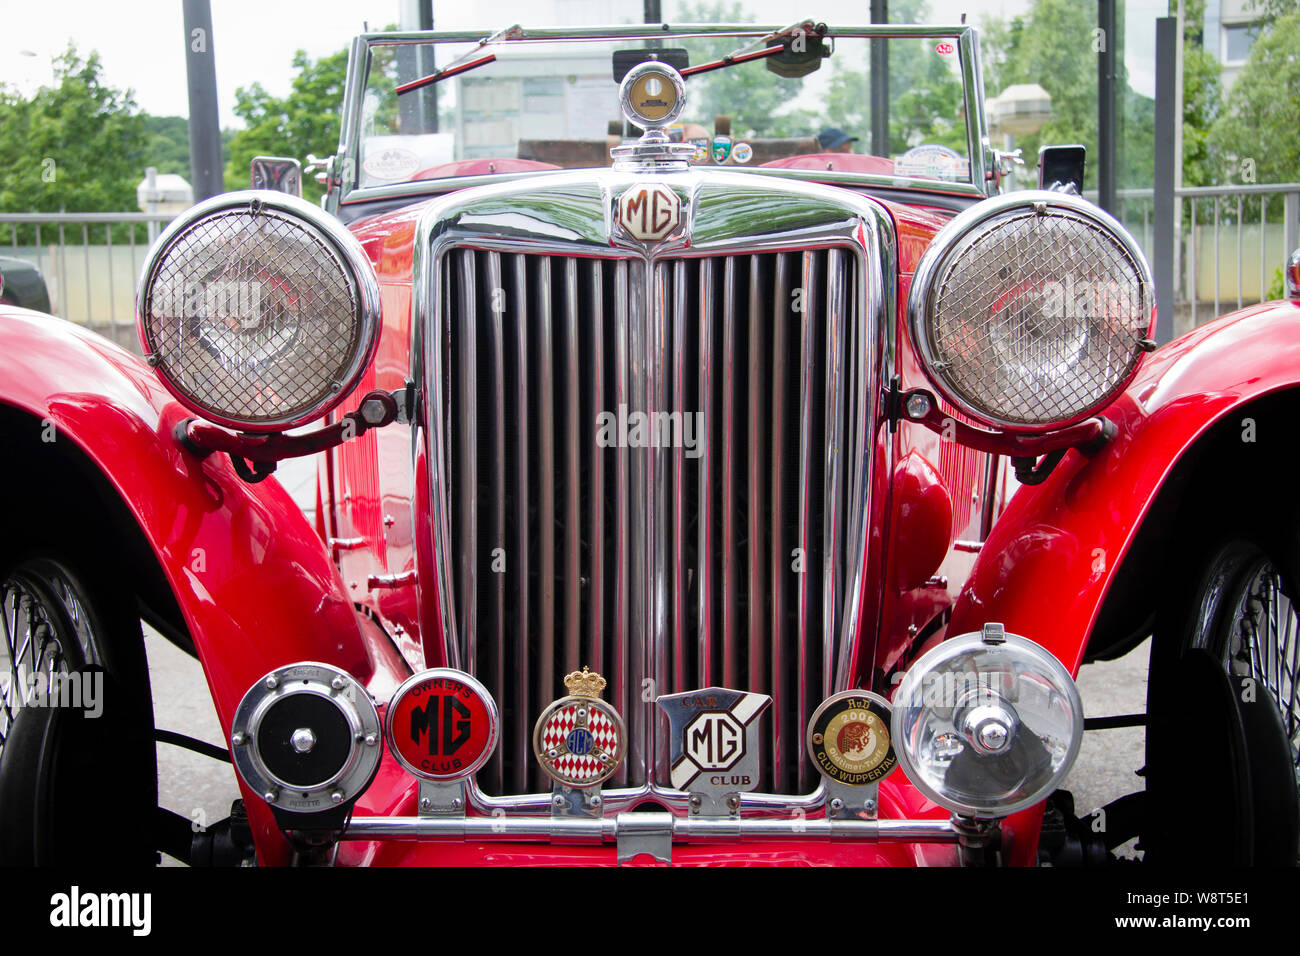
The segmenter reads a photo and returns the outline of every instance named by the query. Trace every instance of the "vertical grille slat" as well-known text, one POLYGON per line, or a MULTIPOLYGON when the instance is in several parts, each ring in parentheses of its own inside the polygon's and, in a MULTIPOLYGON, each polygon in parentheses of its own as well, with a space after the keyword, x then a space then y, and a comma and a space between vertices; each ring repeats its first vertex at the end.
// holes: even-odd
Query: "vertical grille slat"
POLYGON ((722 542, 721 559, 723 680, 728 687, 740 687, 740 658, 737 633, 739 598, 736 583, 736 425, 736 384, 737 290, 736 259, 728 256, 724 263, 722 320, 723 326, 723 374, 721 383, 723 398, 721 449, 722 489, 721 502, 722 542))
POLYGON ((789 254, 776 254, 771 303, 771 352, 770 427, 771 443, 769 487, 771 504, 769 516, 770 572, 769 590, 771 603, 770 626, 772 718, 771 725, 774 776, 779 780, 784 777, 788 766, 803 764, 803 743, 799 744, 799 760, 793 763, 790 742, 803 736, 794 724, 799 712, 791 712, 785 696, 787 626, 785 595, 791 570, 786 537, 785 491, 784 478, 785 414, 787 378, 786 350, 789 301, 789 254))
POLYGON ((697 394, 699 411, 702 417, 702 451, 699 461, 699 479, 697 497, 698 550, 696 563, 698 579, 697 664, 697 681, 700 686, 711 686, 713 682, 713 637, 715 613, 713 556, 716 552, 712 498, 713 479, 717 465, 715 458, 713 437, 716 433, 714 398, 717 372, 714 343, 714 280, 715 262, 705 259, 700 265, 699 292, 699 335, 700 373, 697 394))
POLYGON ((478 321, 474 252, 466 250, 459 255, 459 285, 460 309, 465 325, 460 329, 457 377, 459 384, 459 445, 457 485, 460 539, 465 545, 459 553, 460 570, 459 633, 468 666, 477 669, 477 581, 478 503, 476 418, 478 405, 476 340, 478 321))
POLYGON ((514 708, 510 725, 513 729, 513 740, 509 742, 513 765, 511 777, 513 789, 520 793, 526 789, 531 760, 529 719, 532 712, 531 666, 525 643, 531 631, 530 622, 529 501, 529 434, 528 429, 530 392, 528 335, 529 315, 527 288, 527 261, 524 255, 512 255, 511 262, 513 296, 508 299, 508 309, 512 310, 515 353, 515 419, 517 436, 514 472, 518 481, 513 519, 515 536, 507 556, 507 576, 514 567, 517 585, 514 621, 516 626, 511 658, 519 668, 515 681, 507 686, 513 691, 511 700, 500 700, 501 706, 514 708))
POLYGON ((860 497, 862 448, 872 432, 868 375, 871 340, 858 312, 859 280, 853 255, 838 248, 644 261, 463 249, 444 257, 446 387, 439 390, 450 441, 443 455, 452 532, 445 555, 454 571, 451 597, 461 661, 487 683, 503 709, 503 747, 478 782, 489 792, 523 794, 550 786, 533 761, 530 733, 540 707, 562 693, 561 674, 588 664, 608 679, 607 697, 623 715, 632 741, 628 760, 606 787, 667 783, 667 732, 653 697, 715 684, 768 693, 775 702, 764 722, 761 790, 808 793, 818 779, 805 751, 805 723, 845 667, 844 603, 861 562, 847 508, 860 497), (505 550, 504 573, 491 562, 505 550))
POLYGON ((827 416, 824 490, 825 505, 823 541, 823 631, 822 696, 829 696, 833 689, 836 632, 839 618, 842 577, 841 557, 843 504, 845 368, 845 289, 840 250, 828 252, 826 274, 826 408, 827 416))
POLYGON ((580 444, 582 427, 579 420, 580 393, 579 388, 578 263, 575 258, 565 261, 564 286, 564 334, 565 378, 562 386, 565 400, 564 528, 564 657, 563 672, 567 673, 582 666, 581 646, 580 595, 581 582, 579 502, 581 481, 580 444))
POLYGON ((747 430, 747 518, 748 682, 747 687, 770 687, 766 673, 766 587, 764 579, 767 570, 764 545, 765 510, 763 453, 764 435, 768 430, 766 416, 760 415, 764 396, 771 383, 764 367, 765 358, 763 347, 768 316, 765 307, 766 291, 763 287, 762 256, 749 256, 747 397, 746 406, 747 430))
POLYGON ((551 259, 543 257, 538 259, 537 293, 538 315, 537 333, 538 403, 537 423, 539 446, 538 466, 539 478, 539 569, 540 613, 538 629, 538 701, 545 701, 555 697, 555 592, 556 588, 555 517, 555 437, 553 297, 551 259))
MULTIPOLYGON (((503 306, 497 291, 503 289, 500 253, 490 252, 487 256, 487 300, 490 304, 488 322, 491 355, 493 428, 489 437, 492 453, 489 525, 489 550, 495 560, 497 553, 505 553, 504 521, 506 516, 505 493, 506 478, 505 425, 506 390, 503 306)), ((494 568, 490 576, 490 614, 484 634, 489 644, 487 650, 495 686, 505 686, 505 637, 506 577, 494 568)), ((499 748, 492 758, 486 783, 496 789, 500 787, 503 780, 504 749, 499 748)))
MULTIPOLYGON (((590 667, 598 673, 604 673, 605 600, 605 483, 604 479, 605 449, 601 447, 599 434, 593 426, 590 493, 590 594, 589 599, 590 667)), ((591 345, 591 422, 602 411, 608 411, 607 394, 605 390, 604 341, 604 291, 602 262, 592 261, 588 290, 591 345)))
MULTIPOLYGON (((612 688, 611 699, 621 715, 628 715, 629 693, 627 678, 630 646, 629 622, 630 612, 631 543, 629 536, 629 506, 630 486, 629 455, 619 448, 616 457, 616 514, 615 518, 616 564, 614 635, 611 666, 612 688)), ((616 338, 615 361, 615 413, 619 413, 629 405, 629 344, 628 329, 629 267, 627 261, 619 261, 615 266, 615 312, 614 333, 616 338)), ((612 778, 616 785, 625 785, 628 779, 628 769, 626 761, 612 778)))

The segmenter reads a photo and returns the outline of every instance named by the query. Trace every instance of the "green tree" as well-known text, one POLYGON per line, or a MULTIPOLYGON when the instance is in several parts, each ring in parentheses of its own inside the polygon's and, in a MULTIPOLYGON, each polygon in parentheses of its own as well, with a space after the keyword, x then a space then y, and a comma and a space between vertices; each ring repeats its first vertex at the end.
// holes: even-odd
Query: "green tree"
POLYGON ((64 53, 54 58, 54 85, 41 87, 28 99, 7 87, 0 87, 0 210, 17 212, 96 211, 123 211, 137 208, 136 188, 143 174, 148 139, 145 120, 138 112, 131 92, 119 90, 105 83, 98 53, 92 52, 83 60, 71 43, 64 53))
MULTIPOLYGON (((245 122, 246 128, 235 132, 230 141, 230 152, 225 171, 226 189, 248 188, 251 159, 258 155, 288 156, 304 161, 309 153, 321 156, 333 155, 338 145, 347 61, 346 50, 313 61, 305 51, 295 53, 293 64, 297 71, 289 96, 275 98, 258 83, 237 89, 234 112, 245 122)), ((305 176, 303 185, 304 197, 318 201, 323 191, 311 176, 305 176)))
POLYGON ((1259 36, 1242 71, 1231 88, 1222 112, 1215 121, 1209 135, 1209 144, 1236 165, 1252 159, 1254 176, 1258 182, 1293 182, 1300 178, 1300 10, 1280 17, 1259 36))
MULTIPOLYGON (((811 113, 782 111, 802 90, 802 79, 779 78, 757 62, 720 69, 688 79, 690 121, 697 122, 711 130, 717 115, 731 116, 734 135, 745 138, 797 135, 807 135, 809 127, 816 121, 811 113)), ((700 0, 696 3, 682 3, 678 9, 677 20, 690 23, 703 22, 739 23, 752 21, 740 2, 726 4, 724 0, 700 0)), ((693 63, 697 64, 721 58, 743 44, 736 37, 691 42, 689 46, 693 63)))
POLYGON ((1182 181, 1185 186, 1212 185, 1218 183, 1221 162, 1211 141, 1210 133, 1221 104, 1221 64, 1204 46, 1202 26, 1206 0, 1185 0, 1185 30, 1183 56, 1182 181))

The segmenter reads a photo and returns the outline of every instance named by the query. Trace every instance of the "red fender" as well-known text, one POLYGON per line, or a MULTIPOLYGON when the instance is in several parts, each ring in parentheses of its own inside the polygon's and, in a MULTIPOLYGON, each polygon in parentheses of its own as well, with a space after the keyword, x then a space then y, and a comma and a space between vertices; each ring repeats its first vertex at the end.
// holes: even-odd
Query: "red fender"
MULTIPOLYGON (((1128 389, 1104 413, 1119 429, 1114 439, 1092 458, 1071 450, 1042 486, 1021 486, 995 524, 954 607, 947 634, 959 636, 993 620, 1047 647, 1077 676, 1091 634, 1107 594, 1145 518, 1173 467, 1201 436, 1232 411, 1256 399, 1300 384, 1300 302, 1266 303, 1228 315, 1188 333, 1152 354, 1128 389)), ((1038 833, 1041 805, 1011 817, 1023 832, 1038 833)), ((1013 862, 1028 866, 1033 858, 1021 852, 1013 862)))
POLYGON ((1214 424, 1249 401, 1300 384, 1300 302, 1278 302, 1245 309, 1198 328, 1152 354, 1128 389, 1103 413, 1119 427, 1116 437, 1093 458, 1071 450, 1042 485, 1020 487, 995 525, 955 606, 947 633, 955 635, 974 630, 992 620, 1047 647, 1076 675, 1105 597, 1158 492, 1178 460, 1214 424))
MULTIPOLYGON (((303 659, 334 664, 358 677, 380 700, 386 700, 407 671, 390 643, 360 626, 350 597, 322 541, 297 505, 274 479, 250 486, 238 478, 227 458, 214 454, 203 461, 179 448, 172 429, 188 413, 173 401, 144 362, 105 340, 63 320, 22 309, 0 308, 0 402, 27 412, 44 427, 53 423, 56 441, 70 440, 90 459, 117 492, 155 554, 193 637, 223 730, 228 733, 237 704, 251 684, 272 668, 303 659)), ((262 862, 285 862, 287 847, 261 798, 245 792, 262 862)))

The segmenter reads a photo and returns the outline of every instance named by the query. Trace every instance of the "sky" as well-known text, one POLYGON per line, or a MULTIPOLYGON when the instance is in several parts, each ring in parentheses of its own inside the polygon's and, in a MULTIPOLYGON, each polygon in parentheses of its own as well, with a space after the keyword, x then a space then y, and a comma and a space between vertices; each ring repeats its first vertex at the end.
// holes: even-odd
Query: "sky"
MULTIPOLYGON (((184 53, 186 40, 179 0, 134 0, 130 4, 97 0, 0 0, 0 80, 27 92, 51 79, 49 60, 72 40, 82 54, 98 49, 108 84, 133 90, 139 108, 157 115, 188 115, 184 53)), ((236 89, 258 81, 274 95, 288 93, 293 74, 291 63, 295 51, 301 48, 314 58, 342 50, 367 21, 372 29, 399 21, 401 0, 312 0, 308 3, 279 0, 211 0, 219 107, 223 126, 242 126, 233 112, 236 89)), ((600 23, 640 18, 641 0, 495 0, 491 2, 433 0, 435 24, 438 29, 483 29, 486 33, 514 23, 535 26, 600 23)), ((742 0, 757 22, 785 23, 807 17, 839 24, 859 24, 868 20, 868 0, 742 0)), ((1166 3, 1128 0, 1130 28, 1128 64, 1132 83, 1138 91, 1152 96, 1151 62, 1154 42, 1154 19, 1166 3)), ((931 23, 958 22, 964 10, 975 25, 987 14, 1009 17, 1026 11, 1030 0, 930 0, 931 23)), ((679 0, 662 0, 666 20, 674 20, 679 0)))

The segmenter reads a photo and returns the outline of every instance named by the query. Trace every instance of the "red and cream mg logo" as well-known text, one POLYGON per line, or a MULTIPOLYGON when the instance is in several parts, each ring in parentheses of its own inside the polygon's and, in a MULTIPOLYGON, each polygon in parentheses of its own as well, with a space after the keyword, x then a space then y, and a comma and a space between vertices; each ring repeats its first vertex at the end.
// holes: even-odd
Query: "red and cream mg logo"
POLYGON ((681 202, 677 194, 664 183, 639 183, 626 190, 618 199, 618 223, 632 237, 642 241, 659 241, 671 234, 681 224, 681 202))

